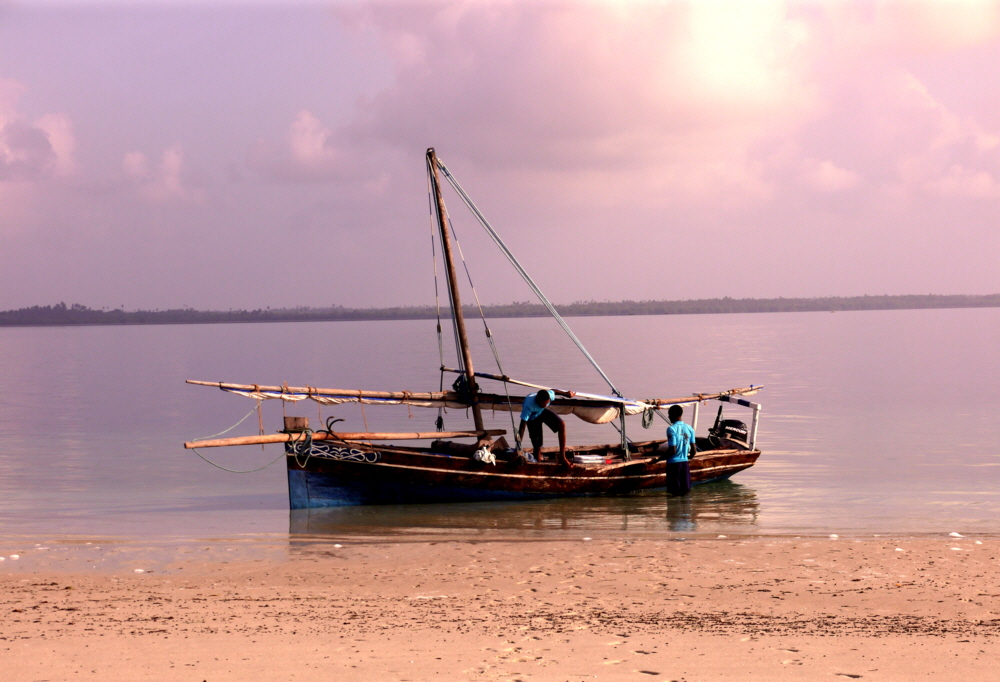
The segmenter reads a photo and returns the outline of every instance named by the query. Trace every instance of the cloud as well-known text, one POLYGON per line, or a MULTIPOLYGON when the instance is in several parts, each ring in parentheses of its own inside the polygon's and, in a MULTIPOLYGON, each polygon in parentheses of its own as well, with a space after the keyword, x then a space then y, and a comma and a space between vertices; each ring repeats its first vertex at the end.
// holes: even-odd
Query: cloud
POLYGON ((331 146, 331 132, 309 110, 302 110, 291 126, 289 145, 292 157, 295 161, 307 167, 319 167, 329 165, 336 161, 337 155, 335 150, 331 146))
MULTIPOLYGON (((139 233, 167 279, 178 270, 158 253, 168 225, 192 226, 200 215, 198 238, 227 243, 238 231, 253 256, 292 230, 308 230, 336 277, 318 290, 352 291, 356 301, 391 303, 420 293, 404 282, 392 288, 364 283, 396 281, 414 251, 413 222, 424 219, 422 151, 433 145, 533 272, 552 279, 557 299, 723 295, 740 285, 745 296, 863 291, 877 272, 881 290, 907 289, 917 271, 959 291, 996 283, 997 182, 1000 177, 1000 113, 997 2, 707 0, 658 2, 461 0, 380 2, 364 1, 323 6, 323 25, 303 5, 212 19, 232 25, 214 41, 201 41, 207 15, 180 5, 162 9, 174 19, 151 23, 145 14, 129 19, 160 49, 107 39, 84 51, 74 74, 38 67, 39 100, 60 104, 28 113, 21 83, 0 81, 4 181, 0 181, 0 230, 30 232, 39 249, 105 239, 88 257, 103 259, 111 242, 132 245, 139 233), (947 223, 964 226, 947 262, 927 243, 947 223), (716 272, 741 272, 740 284, 702 276, 707 261, 716 272), (33 209, 24 219, 9 219, 16 205, 33 209), (93 105, 109 82, 107 108, 93 105), (138 55, 177 55, 138 63, 138 55), (239 57, 248 44, 259 56, 239 57)), ((48 19, 36 28, 41 51, 58 40, 48 19)), ((89 276, 89 260, 61 264, 89 276)), ((9 263, 33 261, 5 248, 9 263)), ((11 49, 31 50, 36 43, 27 39, 11 49)), ((508 295, 497 269, 498 297, 508 295)))
POLYGON ((27 225, 38 218, 36 210, 40 197, 48 186, 77 172, 77 165, 74 157, 76 146, 72 122, 68 115, 60 113, 48 113, 32 121, 28 116, 19 110, 18 102, 27 89, 25 85, 16 80, 0 77, 0 234, 9 235, 24 231, 27 225))
POLYGON ((882 0, 874 4, 874 12, 877 35, 881 42, 908 47, 922 52, 961 48, 982 43, 995 37, 1000 28, 1000 4, 994 0, 882 0))
POLYGON ((1000 198, 1000 186, 989 172, 966 169, 959 164, 955 164, 950 167, 945 175, 937 179, 929 180, 924 183, 925 188, 935 193, 946 196, 956 196, 989 199, 995 199, 1000 198))
POLYGON ((57 177, 72 174, 76 169, 74 155, 76 144, 73 134, 72 122, 67 115, 51 113, 31 121, 17 109, 18 101, 27 88, 13 79, 0 79, 0 182, 38 182, 57 177))
POLYGON ((358 150, 342 143, 343 130, 333 131, 309 110, 303 108, 289 125, 286 139, 283 144, 277 145, 272 142, 260 141, 251 149, 248 159, 249 166, 266 178, 282 182, 317 182, 346 179, 358 174, 358 150))
POLYGON ((53 173, 59 176, 73 175, 77 169, 75 158, 76 142, 74 135, 72 122, 66 114, 46 114, 35 121, 35 126, 46 134, 51 149, 55 157, 53 173))
POLYGON ((764 2, 581 3, 393 2, 341 7, 336 12, 346 24, 378 33, 395 64, 395 84, 360 105, 353 122, 327 128, 303 111, 292 128, 299 178, 332 177, 337 157, 363 157, 389 149, 403 153, 434 144, 445 159, 454 159, 517 192, 543 186, 576 202, 613 204, 638 200, 649 207, 702 203, 734 208, 770 202, 806 186, 823 195, 868 183, 901 188, 906 196, 925 191, 954 165, 989 173, 987 151, 997 147, 997 131, 951 113, 904 64, 908 58, 982 44, 1000 34, 998 2, 972 2, 960 12, 948 2, 796 3, 777 1, 764 2))
POLYGON ((189 202, 201 201, 205 194, 199 189, 185 184, 183 177, 185 173, 184 152, 178 143, 163 151, 158 166, 151 169, 145 155, 138 151, 129 152, 123 157, 122 168, 126 176, 131 180, 140 196, 150 202, 161 203, 170 201, 189 202))
POLYGON ((844 168, 839 167, 829 160, 818 162, 810 160, 806 162, 807 170, 805 176, 807 183, 813 187, 823 192, 836 192, 856 186, 861 180, 861 176, 854 172, 844 168))
POLYGON ((56 162, 56 156, 48 137, 44 131, 21 120, 14 120, 5 124, 0 131, 0 181, 17 182, 36 181, 52 176, 56 162))
POLYGON ((715 3, 497 3, 453 2, 421 5, 375 4, 348 14, 363 25, 376 27, 396 61, 396 85, 364 104, 347 138, 358 145, 376 141, 405 148, 420 139, 452 158, 455 150, 480 168, 522 174, 544 182, 558 177, 613 192, 626 191, 636 183, 676 198, 705 197, 722 189, 755 198, 770 193, 758 164, 748 157, 750 148, 761 137, 808 114, 815 105, 815 92, 806 80, 799 53, 808 36, 807 27, 776 4, 734 3, 721 12, 715 3))
POLYGON ((896 196, 916 197, 926 193, 942 197, 993 198, 994 186, 992 172, 996 172, 998 136, 986 130, 973 118, 960 116, 933 96, 926 86, 911 73, 901 71, 889 74, 882 82, 883 95, 870 97, 882 114, 867 137, 876 152, 880 152, 885 162, 884 185, 896 196))

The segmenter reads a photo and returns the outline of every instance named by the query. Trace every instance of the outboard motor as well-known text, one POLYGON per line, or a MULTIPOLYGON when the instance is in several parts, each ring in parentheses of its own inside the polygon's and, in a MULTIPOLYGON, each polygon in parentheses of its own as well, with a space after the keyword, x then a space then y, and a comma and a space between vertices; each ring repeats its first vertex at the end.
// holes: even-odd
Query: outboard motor
POLYGON ((720 405, 714 425, 709 431, 709 441, 714 448, 726 449, 733 448, 749 448, 749 431, 747 425, 742 421, 730 419, 722 419, 724 407, 720 405))

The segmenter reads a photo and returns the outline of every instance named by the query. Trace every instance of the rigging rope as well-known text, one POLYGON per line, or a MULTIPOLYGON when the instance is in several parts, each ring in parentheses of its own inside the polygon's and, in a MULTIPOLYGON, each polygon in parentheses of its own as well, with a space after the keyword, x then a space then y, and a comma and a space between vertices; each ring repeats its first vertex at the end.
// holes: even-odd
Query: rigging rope
MULTIPOLYGON (((292 446, 292 452, 296 463, 299 467, 304 469, 310 459, 313 455, 313 429, 305 428, 300 434, 300 436, 289 441, 292 446), (305 451, 305 461, 300 460, 300 449, 305 451), (298 447, 301 445, 305 446, 302 448, 298 447)), ((318 432, 327 434, 327 439, 341 442, 347 444, 337 436, 332 430, 333 425, 344 420, 331 415, 326 421, 325 428, 321 428, 318 432)))
MULTIPOLYGON (((232 473, 251 473, 262 470, 271 466, 285 456, 284 453, 274 460, 260 467, 249 470, 235 470, 224 467, 212 461, 203 455, 195 448, 191 448, 197 456, 211 465, 222 470, 232 473)), ((262 401, 258 399, 256 406, 240 420, 232 426, 225 430, 216 434, 200 438, 195 439, 191 442, 195 442, 212 439, 218 436, 223 435, 231 431, 244 422, 251 415, 258 411, 262 401)))
MULTIPOLYGON (((448 215, 446 224, 451 231, 457 248, 471 289, 475 299, 478 310, 484 326, 484 331, 501 377, 506 377, 496 345, 486 319, 482 306, 463 252, 453 223, 448 215)), ((508 412, 510 416, 512 433, 515 439, 516 446, 519 450, 521 445, 514 422, 512 405, 508 388, 508 382, 504 379, 503 384, 508 406, 508 412)))
MULTIPOLYGON (((449 285, 448 290, 449 301, 452 312, 452 330, 454 335, 455 347, 457 356, 458 368, 464 371, 466 370, 463 356, 461 350, 461 345, 459 337, 456 309, 453 292, 449 285)), ((429 160, 427 161, 428 175, 428 182, 433 185, 431 179, 432 175, 432 171, 429 160)), ((437 208, 433 206, 434 202, 432 202, 432 220, 437 213, 437 208)), ((442 222, 446 220, 446 216, 438 216, 442 222)))
POLYGON ((275 459, 268 463, 260 467, 249 470, 235 470, 224 467, 212 461, 203 455, 195 448, 191 448, 193 452, 203 460, 213 466, 227 472, 240 474, 253 473, 268 468, 286 456, 284 452, 275 459))
POLYGON ((502 252, 569 337, 606 382, 617 397, 624 398, 623 394, 618 390, 610 379, 587 350, 552 304, 541 291, 489 223, 444 164, 438 159, 439 168, 453 188, 502 252))
POLYGON ((656 411, 651 408, 647 408, 643 410, 641 423, 644 429, 649 429, 652 424, 653 416, 656 411))
MULTIPOLYGON (((434 278, 435 306, 436 316, 436 330, 439 353, 440 369, 439 374, 439 393, 444 391, 444 360, 443 333, 441 321, 441 312, 437 263, 436 254, 436 245, 434 223, 434 213, 431 182, 431 177, 429 173, 427 179, 428 187, 429 217, 432 254, 432 263, 434 278)), ((435 425, 438 431, 442 431, 444 426, 443 417, 444 409, 439 407, 435 425)))
POLYGON ((216 434, 204 437, 193 439, 192 442, 195 442, 212 439, 225 434, 231 431, 244 422, 252 414, 259 409, 262 401, 259 398, 254 408, 252 408, 250 412, 232 426, 225 430, 216 434))

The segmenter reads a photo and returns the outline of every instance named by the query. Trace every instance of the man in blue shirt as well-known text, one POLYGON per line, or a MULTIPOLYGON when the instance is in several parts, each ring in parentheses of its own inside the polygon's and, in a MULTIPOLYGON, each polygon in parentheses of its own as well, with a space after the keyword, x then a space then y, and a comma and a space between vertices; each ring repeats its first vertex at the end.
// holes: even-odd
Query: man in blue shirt
POLYGON ((521 414, 521 419, 517 438, 519 442, 523 439, 525 428, 527 428, 534 451, 535 461, 542 461, 540 452, 543 444, 543 434, 542 427, 543 423, 558 434, 559 444, 559 461, 568 468, 571 464, 566 456, 566 431, 564 421, 547 407, 557 394, 571 398, 575 396, 575 392, 552 389, 544 389, 528 395, 524 398, 521 414))
POLYGON ((667 440, 665 449, 661 448, 661 458, 667 459, 667 490, 671 495, 684 496, 690 492, 691 484, 689 458, 694 456, 696 447, 694 430, 682 421, 683 409, 680 405, 672 405, 667 412, 671 425, 666 429, 667 440))

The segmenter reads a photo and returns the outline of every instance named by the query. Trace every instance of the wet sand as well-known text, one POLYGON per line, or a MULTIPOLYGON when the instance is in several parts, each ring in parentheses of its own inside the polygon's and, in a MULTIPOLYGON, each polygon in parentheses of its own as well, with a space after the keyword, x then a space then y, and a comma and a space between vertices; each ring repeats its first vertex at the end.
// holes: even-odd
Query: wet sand
POLYGON ((341 542, 314 538, 256 545, 221 540, 164 547, 68 544, 45 547, 2 543, 0 640, 5 680, 374 680, 489 679, 582 680, 605 679, 666 680, 941 679, 994 680, 1000 665, 1000 540, 992 537, 942 538, 747 538, 465 542, 341 542), (119 558, 98 563, 110 553, 119 558))

